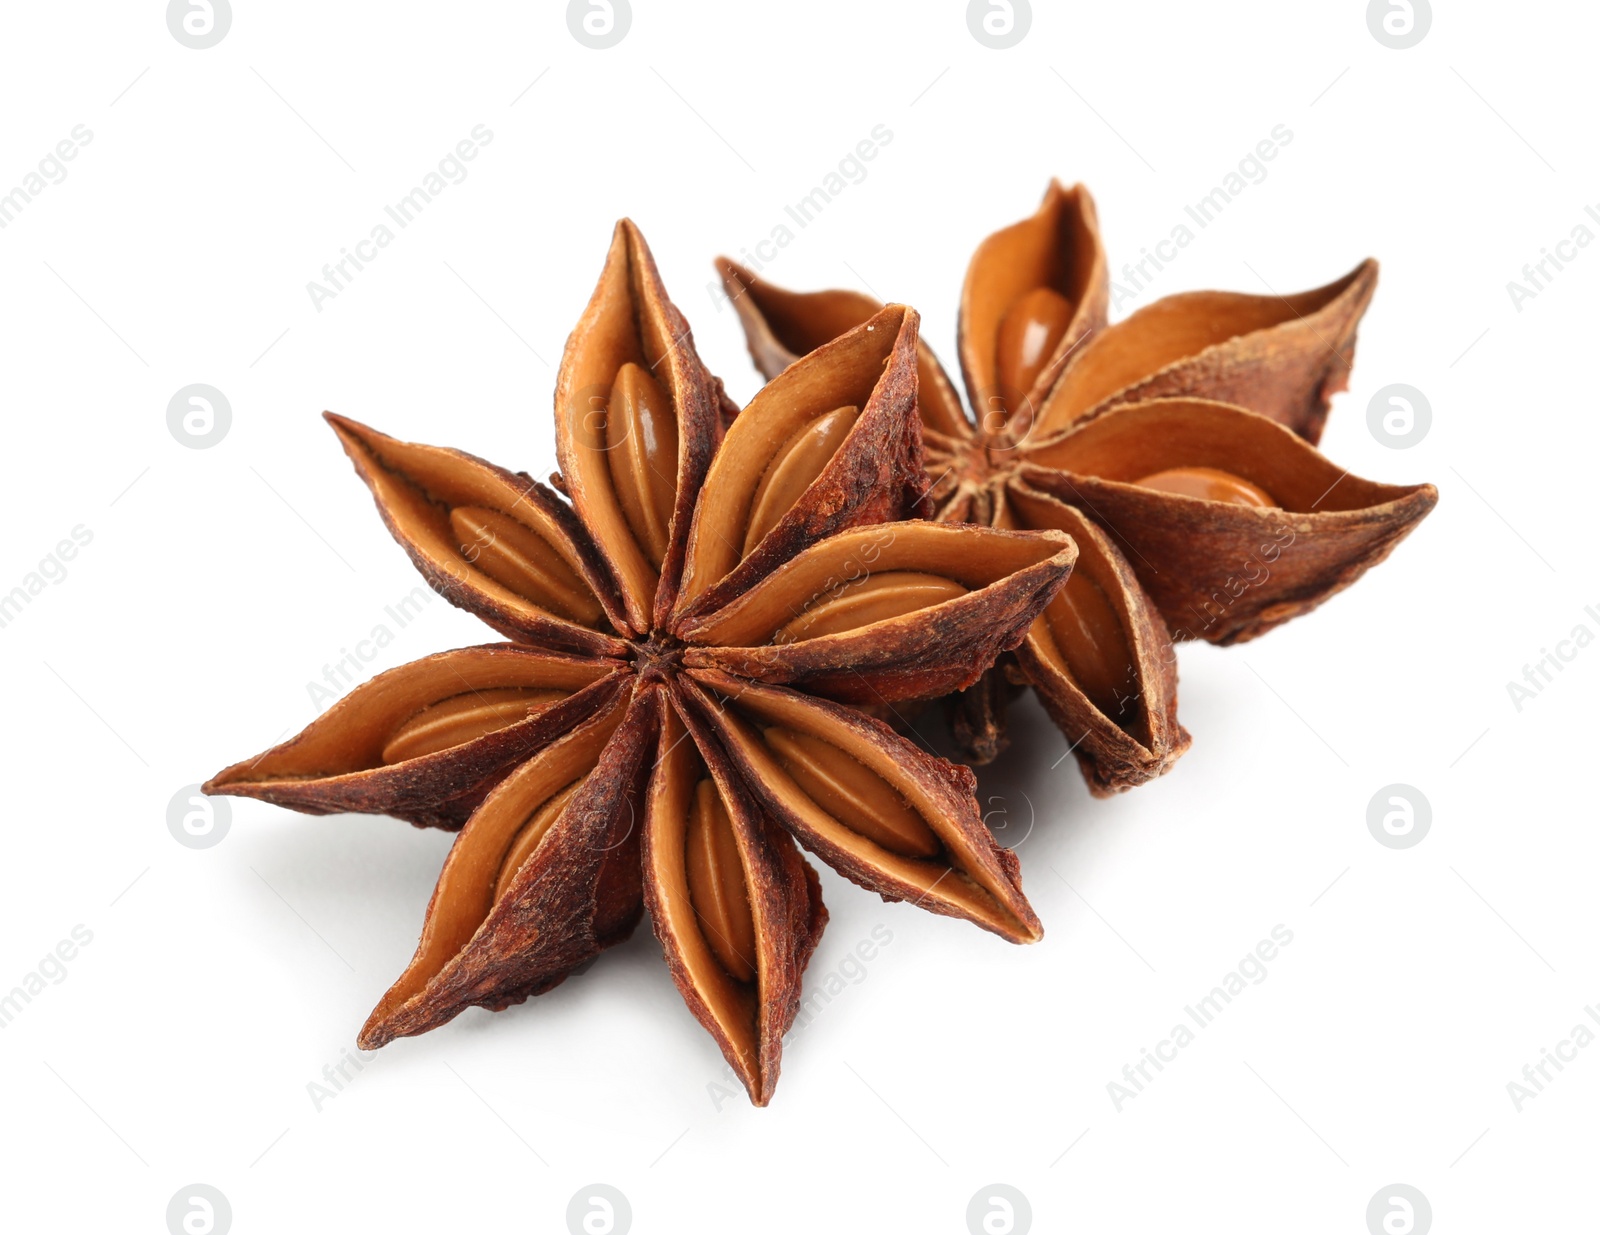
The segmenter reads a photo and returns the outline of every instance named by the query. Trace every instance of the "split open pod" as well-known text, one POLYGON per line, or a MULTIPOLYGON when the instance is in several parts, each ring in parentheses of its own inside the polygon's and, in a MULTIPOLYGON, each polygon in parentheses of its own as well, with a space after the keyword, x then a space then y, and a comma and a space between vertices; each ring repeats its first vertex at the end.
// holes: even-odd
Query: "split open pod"
MULTIPOLYGON (((1010 529, 1065 531, 1080 548, 1077 569, 1010 659, 949 701, 957 743, 975 764, 991 760, 1005 744, 1005 705, 1018 684, 1031 684, 1069 742, 1092 791, 1108 794, 1166 772, 1191 743, 1177 716, 1174 640, 1197 638, 1224 644, 1250 638, 1313 608, 1385 556, 1437 503, 1432 485, 1384 485, 1351 477, 1315 451, 1331 396, 1347 385, 1357 327, 1375 288, 1377 265, 1369 260, 1326 287, 1285 296, 1205 291, 1168 296, 1108 326, 1111 283, 1093 202, 1086 189, 1052 183, 1036 213, 987 237, 970 260, 960 301, 959 356, 967 403, 925 343, 917 352, 928 490, 938 521, 1010 529)), ((769 379, 880 309, 874 299, 853 291, 790 292, 723 258, 717 263, 758 367, 769 379)))
POLYGON ((1024 943, 1042 931, 1021 889, 1016 857, 997 846, 980 818, 971 772, 929 755, 852 704, 884 706, 961 690, 1027 637, 1071 570, 1076 549, 1062 531, 945 525, 904 518, 921 510, 925 465, 917 417, 917 314, 886 306, 774 379, 732 422, 637 229, 619 223, 598 286, 567 346, 555 392, 560 494, 465 453, 400 442, 346 418, 329 418, 394 536, 434 588, 514 642, 444 654, 377 676, 289 742, 219 773, 205 791, 255 796, 310 812, 370 810, 460 830, 435 888, 414 960, 377 1006, 359 1037, 366 1048, 439 1026, 470 1006, 501 1008, 545 991, 630 933, 648 908, 679 991, 759 1104, 770 1099, 804 971, 827 917, 803 847, 863 887, 1024 943))

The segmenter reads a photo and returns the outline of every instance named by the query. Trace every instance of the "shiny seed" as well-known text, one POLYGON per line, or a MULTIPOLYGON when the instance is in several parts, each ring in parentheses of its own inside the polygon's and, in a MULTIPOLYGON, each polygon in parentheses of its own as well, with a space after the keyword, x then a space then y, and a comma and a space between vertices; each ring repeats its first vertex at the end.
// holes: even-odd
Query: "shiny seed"
POLYGON ((460 506, 450 511, 450 523, 464 557, 478 570, 524 599, 563 618, 591 627, 599 622, 602 611, 596 598, 581 578, 541 535, 507 515, 487 508, 460 506))
POLYGON ((756 946, 754 921, 743 865, 730 819, 711 779, 702 779, 696 787, 687 825, 685 857, 690 898, 705 940, 727 973, 737 982, 748 983, 756 978, 756 946))
POLYGON ((908 857, 934 857, 944 848, 924 820, 886 780, 844 751, 815 736, 773 726, 762 735, 788 773, 816 804, 844 825, 892 853, 908 857))
POLYGON ((553 705, 568 696, 566 691, 534 688, 495 688, 457 695, 430 705, 414 715, 396 730, 383 748, 382 759, 385 764, 392 764, 445 750, 516 723, 553 705))
POLYGON ((858 420, 859 408, 845 405, 812 420, 779 449, 770 462, 757 487, 752 501, 743 552, 746 557, 792 507, 832 458, 858 420))
POLYGON ((623 365, 616 376, 607 410, 606 431, 609 466, 615 492, 627 522, 642 550, 658 570, 666 555, 677 486, 678 434, 674 411, 665 392, 644 368, 631 362, 623 365))
POLYGON ((1099 711, 1116 720, 1126 709, 1128 698, 1138 694, 1132 655, 1119 616, 1101 587, 1083 571, 1076 569, 1045 611, 1046 623, 1070 676, 1099 711))
POLYGON ((1069 329, 1074 315, 1074 305, 1064 296, 1051 287, 1038 287, 1020 296, 1006 311, 998 329, 996 347, 996 373, 1000 396, 1008 412, 1013 414, 1021 409, 1028 394, 1069 329))
POLYGON ((515 837, 503 862, 493 895, 493 902, 499 902, 520 869, 533 854, 576 791, 584 782, 580 779, 565 787, 550 798, 536 810, 515 837))
POLYGON ((1240 477, 1224 471, 1208 467, 1180 467, 1151 474, 1133 482, 1140 487, 1210 501, 1252 507, 1276 507, 1277 503, 1265 490, 1240 477))
POLYGON ((784 643, 854 630, 872 623, 901 616, 966 595, 968 590, 953 580, 930 573, 907 571, 885 571, 848 585, 812 606, 780 629, 774 637, 774 642, 784 643))

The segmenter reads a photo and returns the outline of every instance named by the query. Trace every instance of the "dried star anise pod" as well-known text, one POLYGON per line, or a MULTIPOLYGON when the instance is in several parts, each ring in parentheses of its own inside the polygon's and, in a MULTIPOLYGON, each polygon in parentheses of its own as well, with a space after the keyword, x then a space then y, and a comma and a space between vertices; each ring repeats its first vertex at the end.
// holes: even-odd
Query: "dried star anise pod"
POLYGON ((981 820, 971 772, 932 756, 854 706, 933 696, 966 685, 1023 636, 1070 570, 1075 552, 1067 537, 899 520, 920 502, 922 451, 915 412, 917 314, 890 305, 770 383, 732 423, 636 228, 619 223, 596 290, 566 347, 556 390, 557 451, 570 506, 537 482, 454 450, 404 443, 342 417, 328 417, 392 533, 433 587, 513 641, 433 655, 364 683, 293 739, 217 775, 205 792, 252 796, 310 813, 366 810, 459 830, 432 897, 415 957, 360 1031, 367 1049, 439 1026, 472 1004, 499 1009, 550 989, 598 953, 628 937, 647 906, 679 991, 760 1105, 771 1097, 804 970, 826 919, 816 877, 795 841, 865 888, 1027 943, 1042 931, 1021 890, 1016 856, 996 845, 981 820))
MULTIPOLYGON (((950 700, 955 737, 973 763, 988 762, 1005 744, 1004 707, 1016 684, 1030 683, 1073 747, 1092 792, 1106 795, 1166 772, 1191 742, 1177 718, 1174 640, 1244 641, 1315 607, 1383 558, 1437 502, 1432 485, 1388 486, 1352 477, 1314 450, 1332 395, 1346 387, 1357 325, 1373 293, 1377 265, 1370 260, 1327 287, 1286 297, 1200 291, 1167 297, 1108 326, 1109 281, 1094 206, 1086 189, 1052 183, 1037 213, 986 238, 970 261, 960 302, 959 354, 971 415, 929 347, 919 344, 919 396, 932 498, 939 521, 1070 532, 1081 552, 1074 573, 1007 665, 950 700)), ((725 258, 717 262, 758 368, 771 380, 804 355, 879 311, 873 298, 851 291, 789 293, 725 258)))

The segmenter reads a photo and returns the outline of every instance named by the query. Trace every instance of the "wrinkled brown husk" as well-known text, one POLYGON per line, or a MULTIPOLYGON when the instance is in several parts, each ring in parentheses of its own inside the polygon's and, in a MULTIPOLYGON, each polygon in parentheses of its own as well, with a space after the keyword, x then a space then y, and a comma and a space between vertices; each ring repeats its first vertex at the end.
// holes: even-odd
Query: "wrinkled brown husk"
POLYGON ((914 360, 919 317, 904 306, 889 306, 864 326, 850 331, 781 374, 755 397, 728 435, 699 497, 687 553, 682 607, 673 624, 680 633, 697 616, 714 611, 746 591, 807 546, 851 527, 893 521, 918 512, 924 474, 920 429, 915 413, 916 390, 914 360), (776 444, 768 422, 803 421, 843 405, 860 406, 861 414, 846 440, 797 502, 742 563, 733 547, 747 515, 751 485, 734 483, 754 465, 763 464, 776 444))
POLYGON ((294 738, 222 771, 201 787, 204 793, 251 797, 314 815, 345 812, 389 814, 420 825, 458 830, 485 794, 517 765, 612 703, 624 680, 621 663, 554 656, 515 644, 499 644, 445 652, 390 670, 355 688, 294 738), (591 684, 534 716, 455 747, 390 765, 380 763, 383 744, 400 724, 437 699, 476 688, 540 684, 541 676, 526 666, 550 666, 544 680, 558 673, 564 682, 587 676, 591 684), (456 686, 441 688, 435 685, 441 679, 456 686))
POLYGON ((660 691, 665 714, 650 790, 643 854, 646 904, 674 981, 689 1010, 711 1035, 758 1107, 768 1103, 779 1078, 783 1038, 798 1012, 802 976, 827 921, 818 879, 786 832, 767 821, 716 737, 695 715, 660 691), (731 980, 699 940, 694 911, 683 879, 684 834, 675 821, 693 786, 692 778, 678 788, 682 801, 674 802, 673 765, 691 763, 697 755, 715 781, 739 842, 756 925, 758 988, 749 1019, 729 1014, 728 1004, 740 1005, 731 980))
POLYGON ((1119 405, 1181 396, 1233 403, 1284 425, 1314 444, 1319 440, 1332 396, 1347 387, 1359 322, 1371 300, 1378 276, 1377 262, 1369 260, 1328 286, 1288 296, 1202 291, 1169 296, 1100 331, 1071 357, 1040 412, 1036 438, 1119 405), (1122 374, 1119 381, 1096 376, 1108 372, 1122 374))
POLYGON ((1012 482, 1011 505, 1027 526, 1051 526, 1071 534, 1079 548, 1078 570, 1086 570, 1106 594, 1120 618, 1138 686, 1136 713, 1126 725, 1101 711, 1067 674, 1060 673, 1043 653, 1038 642, 1051 636, 1039 630, 1041 618, 1016 654, 1017 662, 1069 744, 1092 793, 1101 797, 1137 786, 1165 773, 1190 746, 1191 738, 1177 718, 1177 658, 1165 623, 1129 563, 1108 537, 1078 511, 1018 482, 1012 482))
MULTIPOLYGON (((654 752, 659 716, 652 692, 641 692, 629 703, 626 716, 604 746, 594 770, 463 949, 429 979, 419 992, 397 1003, 393 989, 376 1008, 357 1039, 363 1049, 375 1049, 398 1037, 420 1034, 444 1024, 471 1005, 501 1009, 552 989, 575 969, 629 936, 643 913, 640 845, 643 780, 654 752)), ((561 758, 559 743, 526 764, 492 793, 458 835, 451 857, 470 840, 475 818, 495 808, 497 797, 515 791, 516 781, 540 760, 561 758)), ((425 921, 421 957, 431 920, 441 907, 437 888, 425 921)))
POLYGON ((852 709, 781 688, 757 685, 713 670, 700 670, 683 689, 686 701, 709 723, 765 808, 805 846, 849 879, 890 901, 908 900, 933 913, 964 919, 1020 944, 1042 938, 1042 927, 1022 892, 1019 863, 1014 853, 996 845, 984 824, 974 796, 976 781, 971 770, 927 754, 882 723, 852 709), (848 746, 850 753, 892 784, 935 830, 945 847, 942 865, 898 859, 872 846, 846 847, 819 831, 795 803, 810 802, 772 756, 747 717, 753 714, 848 746))
POLYGON ((1088 512, 1123 545, 1142 585, 1156 602, 1175 639, 1200 638, 1223 645, 1247 640, 1319 605, 1383 559, 1437 504, 1433 485, 1386 485, 1348 475, 1287 429, 1240 408, 1194 400, 1162 400, 1113 410, 1063 439, 1047 453, 1051 467, 1025 467, 1023 477, 1029 485, 1088 512), (1169 467, 1208 465, 1244 478, 1275 496, 1285 508, 1256 508, 1187 498, 1138 487, 1128 481, 1169 467))
POLYGON ((478 504, 511 514, 525 508, 546 519, 553 533, 548 542, 563 552, 614 623, 622 619, 617 591, 586 532, 568 507, 543 485, 461 451, 399 441, 346 417, 325 413, 361 478, 369 486, 383 522, 431 587, 455 606, 472 613, 506 636, 553 650, 593 656, 618 656, 626 653, 626 645, 608 633, 578 625, 526 603, 516 604, 510 593, 477 570, 452 547, 431 535, 450 506, 478 504))
POLYGON ((629 625, 636 634, 663 625, 675 601, 690 517, 720 437, 726 411, 720 389, 698 358, 686 319, 668 298, 649 248, 630 220, 619 221, 596 290, 568 340, 557 379, 555 402, 558 460, 573 507, 621 585, 629 625), (618 369, 627 360, 643 364, 669 395, 677 418, 679 451, 676 498, 667 554, 657 573, 627 529, 610 482, 604 449, 596 450, 587 435, 604 422, 593 419, 593 399, 607 396, 618 369))
POLYGON ((1070 571, 1076 551, 1068 538, 1058 533, 1023 534, 963 525, 909 523, 891 526, 892 534, 880 541, 884 529, 862 528, 814 546, 720 611, 686 627, 684 634, 698 644, 685 652, 685 663, 771 683, 803 684, 808 691, 848 702, 876 703, 933 698, 971 685, 999 654, 1016 646, 1070 571), (870 563, 869 571, 911 570, 942 574, 976 590, 953 600, 844 633, 763 646, 739 645, 740 638, 763 634, 757 613, 772 610, 796 614, 856 576, 850 568, 861 559, 870 563))

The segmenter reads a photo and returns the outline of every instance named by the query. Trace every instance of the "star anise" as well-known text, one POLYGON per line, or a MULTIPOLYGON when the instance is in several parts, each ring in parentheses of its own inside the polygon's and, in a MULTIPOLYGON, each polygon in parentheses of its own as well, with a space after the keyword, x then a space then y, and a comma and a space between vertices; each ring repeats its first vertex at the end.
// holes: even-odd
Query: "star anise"
MULTIPOLYGON (((1004 747, 1004 705, 1017 677, 1030 684, 1072 745, 1092 792, 1105 795, 1166 771, 1191 742, 1177 718, 1174 639, 1242 642, 1318 605, 1386 556, 1437 501, 1432 485, 1383 485, 1350 476, 1314 449, 1332 395, 1345 388, 1358 324, 1376 284, 1376 263, 1369 261, 1329 286, 1289 296, 1199 292, 1170 296, 1108 326, 1109 279, 1094 206, 1086 189, 1052 184, 1036 214, 986 238, 969 263, 960 303, 959 354, 971 415, 927 344, 919 347, 920 397, 931 489, 940 521, 1070 532, 1081 552, 1071 578, 1006 665, 951 701, 956 738, 972 762, 987 762, 1004 747)), ((788 293, 725 258, 717 262, 758 367, 770 380, 805 354, 879 311, 873 298, 851 291, 788 293)))
POLYGON ((923 455, 915 412, 917 314, 891 305, 790 369, 725 428, 720 384, 704 368, 637 229, 619 223, 598 286, 566 348, 555 395, 559 466, 570 506, 544 485, 455 450, 404 443, 342 417, 328 417, 394 536, 434 588, 513 641, 433 655, 361 685, 292 740, 219 773, 205 791, 255 797, 311 813, 375 811, 460 831, 446 860, 411 965, 383 998, 359 1035, 367 1049, 439 1026, 472 1004, 498 1009, 551 989, 579 966, 629 935, 647 906, 679 991, 760 1105, 771 1097, 804 970, 826 919, 816 878, 795 840, 863 887, 1028 943, 1042 934, 1011 853, 996 846, 979 815, 971 772, 932 756, 854 706, 933 696, 966 685, 1024 635, 1071 568, 1075 549, 1061 533, 1028 534, 900 519, 921 501, 923 455))

